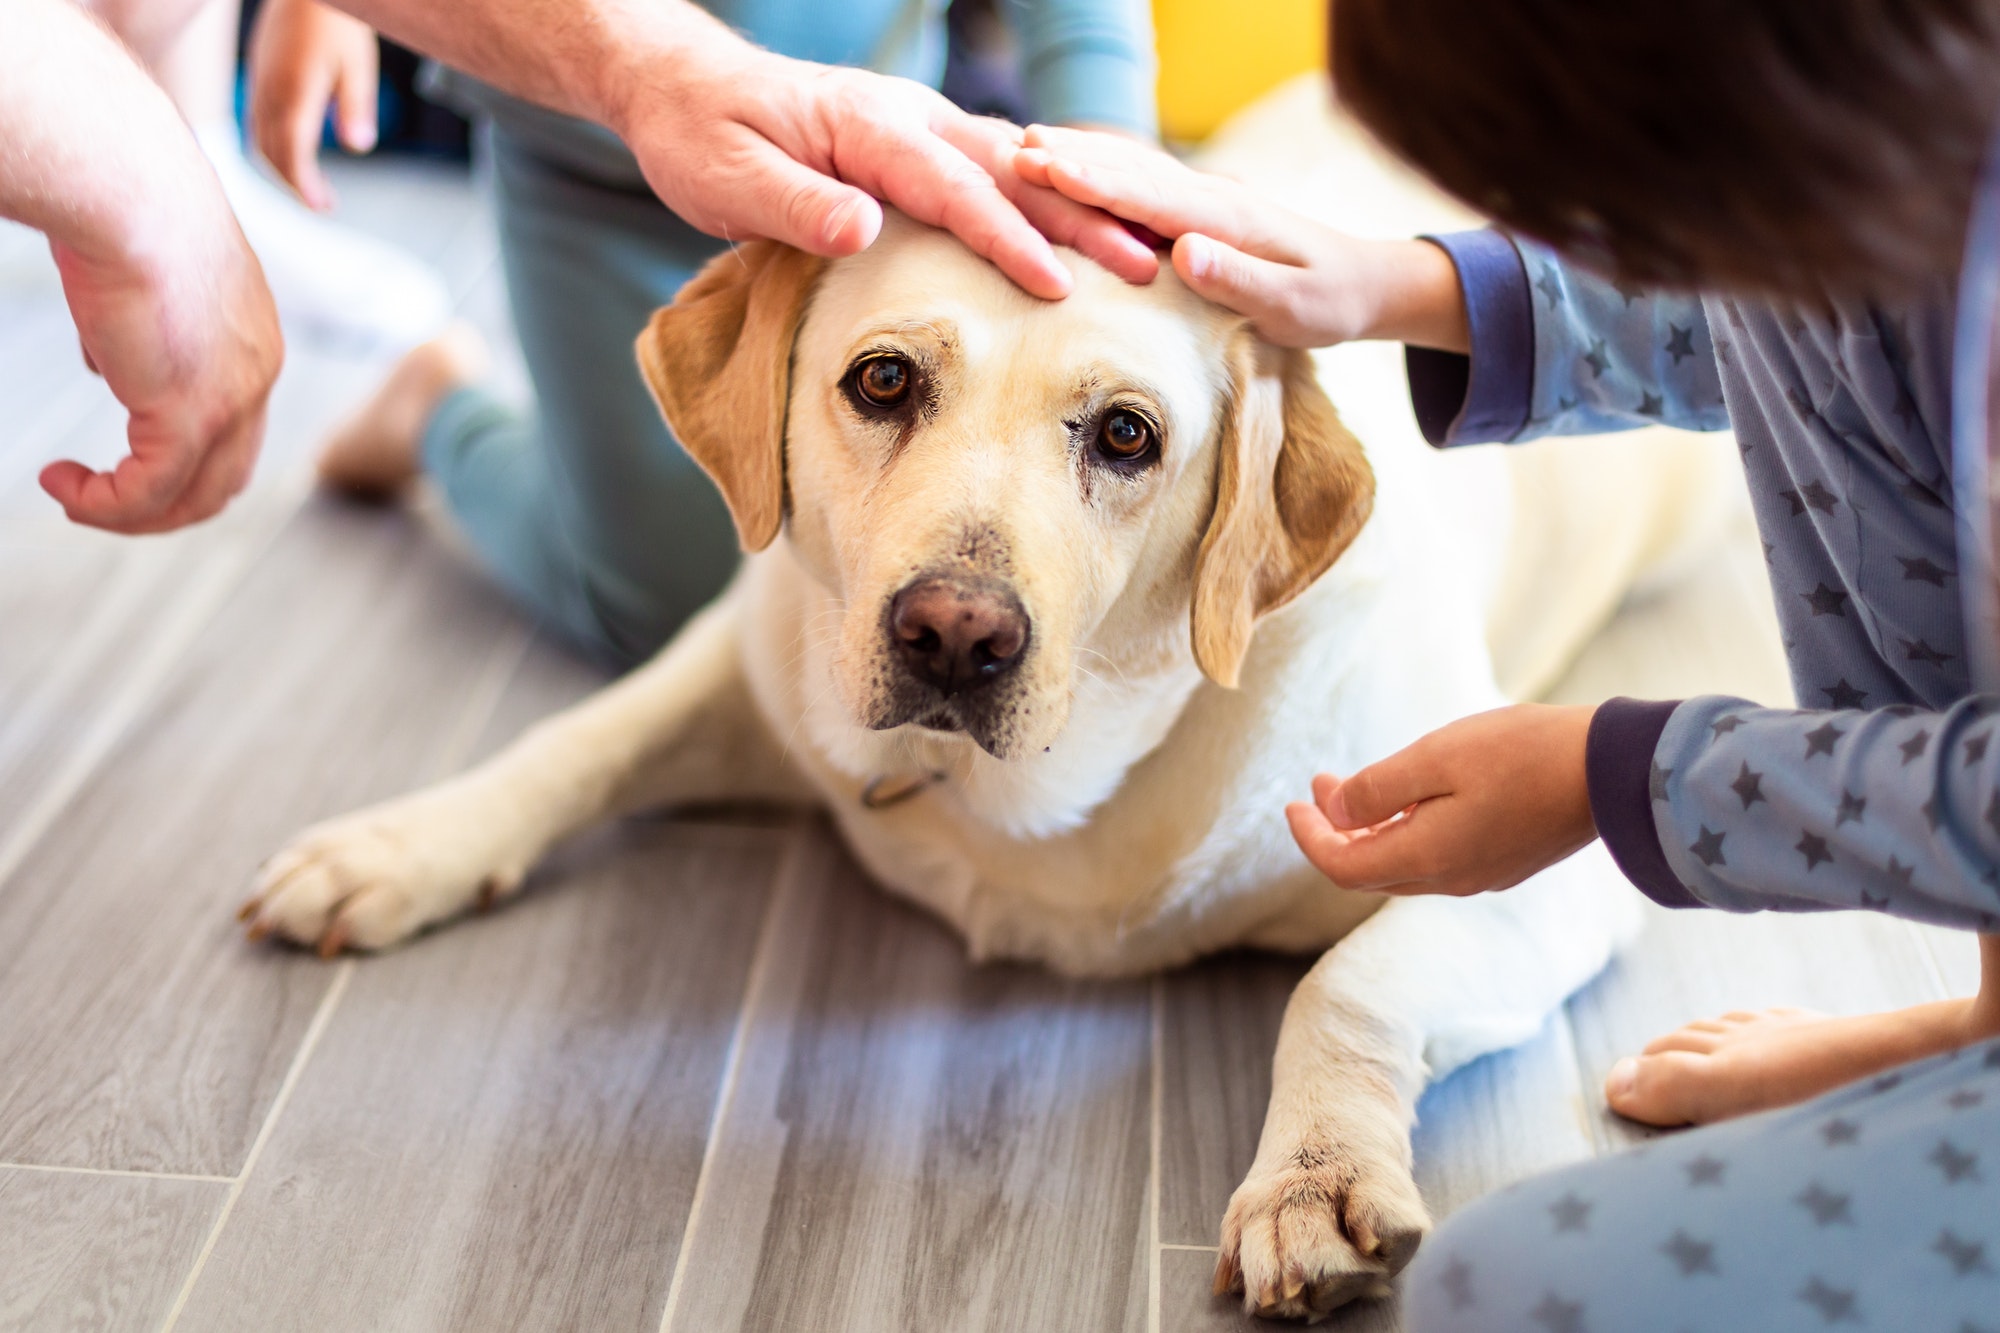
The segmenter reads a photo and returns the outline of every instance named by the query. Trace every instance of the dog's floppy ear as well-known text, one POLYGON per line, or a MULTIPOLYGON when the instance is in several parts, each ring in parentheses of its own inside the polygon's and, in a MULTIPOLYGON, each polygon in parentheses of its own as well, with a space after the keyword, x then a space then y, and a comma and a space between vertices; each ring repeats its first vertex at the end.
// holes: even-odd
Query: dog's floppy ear
POLYGON ((784 513, 783 439, 787 410, 793 341, 807 299, 825 261, 774 241, 750 241, 711 260, 668 306, 657 311, 635 344, 640 368, 668 424, 685 449, 718 485, 734 519, 743 548, 761 551, 778 536, 784 513))
POLYGON ((1231 396, 1224 409, 1215 506, 1198 555, 1191 615, 1193 650, 1204 673, 1218 683, 1234 689, 1258 618, 1292 600, 1326 570, 1357 535, 1372 509, 1374 476, 1360 444, 1339 420, 1303 351, 1271 347, 1245 329, 1234 337, 1230 350, 1231 396))

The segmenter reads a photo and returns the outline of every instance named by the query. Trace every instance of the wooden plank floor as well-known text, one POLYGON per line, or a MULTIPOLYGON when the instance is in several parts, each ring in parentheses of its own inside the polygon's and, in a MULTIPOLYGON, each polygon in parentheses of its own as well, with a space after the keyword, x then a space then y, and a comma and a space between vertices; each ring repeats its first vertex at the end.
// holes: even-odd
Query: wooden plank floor
MULTIPOLYGON (((1253 1326, 1207 1291, 1221 1211, 1255 1150, 1279 1016, 1304 960, 1228 955, 1149 982, 1074 984, 1026 968, 972 968, 948 931, 872 889, 816 820, 635 821, 572 846, 512 905, 382 957, 331 963, 238 939, 228 915, 256 864, 300 824, 452 770, 602 681, 524 624, 418 517, 310 499, 301 469, 314 440, 381 373, 381 363, 293 349, 257 485, 223 520, 171 538, 126 541, 69 528, 33 486, 35 468, 58 453, 112 457, 119 417, 79 365, 48 273, 16 232, 0 236, 0 802, 0 1329, 270 1330, 1106 1330, 1177 1333, 1253 1326)), ((1610 1062, 1665 1027, 1726 1007, 1786 1002, 1851 1011, 1965 992, 1974 980, 1969 940, 1857 915, 1788 919, 1652 913, 1645 937, 1523 1047, 1477 1062, 1427 1093, 1416 1132, 1418 1182, 1438 1215, 1527 1173, 1623 1147, 1641 1134, 1606 1114, 1597 1088, 1610 1062)), ((1683 589, 1625 609, 1556 692, 1567 700, 1719 689, 1783 697, 1754 544, 1720 551, 1683 589)), ((469 316, 507 337, 491 229, 464 177, 443 169, 373 164, 341 173, 349 217, 439 262, 469 316)), ((1332 1327, 1390 1333, 1399 1324, 1392 1301, 1342 1313, 1332 1327)))

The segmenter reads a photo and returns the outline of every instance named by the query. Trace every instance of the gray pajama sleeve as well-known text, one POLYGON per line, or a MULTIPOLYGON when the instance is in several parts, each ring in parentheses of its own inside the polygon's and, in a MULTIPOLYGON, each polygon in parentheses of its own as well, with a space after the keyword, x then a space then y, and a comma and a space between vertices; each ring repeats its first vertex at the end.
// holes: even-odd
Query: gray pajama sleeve
MULTIPOLYGON (((1593 736, 1593 798, 1601 832, 1623 867, 1655 899, 1677 906, 1706 905, 1734 911, 1866 908, 1931 923, 1990 932, 2000 928, 2000 707, 2000 700, 1976 695, 1941 711, 1899 706, 1875 710, 1809 711, 1768 709, 1738 699, 1714 696, 1683 701, 1666 715, 1650 760, 1644 792, 1649 818, 1636 819, 1630 806, 1634 784, 1626 776, 1623 796, 1610 789, 1634 769, 1629 755, 1613 757, 1609 737, 1593 736)), ((1610 732, 1651 706, 1615 701, 1604 706, 1597 732, 1610 732)))

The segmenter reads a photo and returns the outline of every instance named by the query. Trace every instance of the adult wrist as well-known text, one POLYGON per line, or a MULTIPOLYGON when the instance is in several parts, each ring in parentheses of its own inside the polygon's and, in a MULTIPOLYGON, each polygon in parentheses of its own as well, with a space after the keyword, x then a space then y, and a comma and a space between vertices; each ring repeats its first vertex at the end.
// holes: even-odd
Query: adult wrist
POLYGON ((580 53, 572 95, 581 114, 606 126, 630 144, 636 126, 658 113, 661 102, 678 109, 690 86, 716 78, 718 72, 747 63, 745 57, 767 56, 704 10, 686 3, 674 3, 643 11, 643 15, 602 32, 590 51, 580 53))

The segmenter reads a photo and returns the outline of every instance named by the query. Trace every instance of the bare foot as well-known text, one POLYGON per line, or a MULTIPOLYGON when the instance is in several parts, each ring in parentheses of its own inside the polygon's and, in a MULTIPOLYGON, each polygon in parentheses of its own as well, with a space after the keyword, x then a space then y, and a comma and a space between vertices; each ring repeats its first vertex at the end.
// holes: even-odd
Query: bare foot
POLYGON ((424 430, 437 407, 449 394, 484 377, 490 358, 484 339, 469 323, 456 322, 437 338, 413 348, 398 362, 370 400, 327 438, 316 464, 321 483, 359 498, 388 499, 402 492, 422 472, 419 452, 424 430))
POLYGON ((1619 1060, 1607 1077, 1606 1092, 1611 1108, 1632 1119, 1659 1126, 1702 1124, 1803 1101, 1834 1088, 1903 1063, 1943 1053, 2000 1032, 1990 1007, 1968 999, 1941 1001, 1892 1012, 1850 1017, 1828 1017, 1796 1009, 1728 1013, 1720 1019, 1698 1021, 1652 1042, 1641 1056, 1619 1060))

